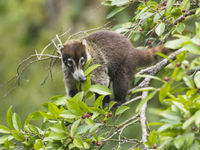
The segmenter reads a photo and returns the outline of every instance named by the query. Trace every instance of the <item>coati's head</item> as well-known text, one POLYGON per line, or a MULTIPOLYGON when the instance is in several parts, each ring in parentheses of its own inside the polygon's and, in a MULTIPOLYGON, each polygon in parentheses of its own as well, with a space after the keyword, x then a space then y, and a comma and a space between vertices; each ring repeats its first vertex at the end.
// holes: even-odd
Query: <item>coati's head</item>
POLYGON ((76 40, 70 40, 72 41, 68 41, 65 45, 64 43, 64 48, 61 50, 63 62, 65 65, 69 70, 72 74, 74 79, 78 81, 84 82, 86 79, 85 75, 84 77, 84 72, 83 70, 85 65, 87 61, 87 55, 86 48, 85 44, 80 41, 76 40))

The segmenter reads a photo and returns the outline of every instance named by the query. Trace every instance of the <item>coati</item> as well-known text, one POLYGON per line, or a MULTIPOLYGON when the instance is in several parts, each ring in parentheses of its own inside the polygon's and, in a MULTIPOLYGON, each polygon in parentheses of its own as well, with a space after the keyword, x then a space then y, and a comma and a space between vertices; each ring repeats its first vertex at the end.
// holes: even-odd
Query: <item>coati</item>
MULTIPOLYGON (((127 38, 120 34, 110 31, 105 30, 94 32, 80 40, 75 40, 67 41, 61 51, 62 55, 62 65, 64 73, 64 77, 67 95, 74 96, 77 92, 75 81, 76 80, 83 82, 87 79, 84 75, 83 69, 87 61, 93 58, 92 64, 100 64, 101 66, 94 70, 92 73, 91 81, 96 84, 100 84, 108 87, 111 81, 113 84, 114 100, 118 102, 119 104, 124 102, 129 88, 129 83, 133 80, 135 72, 137 67, 145 65, 150 63, 154 61, 157 56, 154 52, 160 52, 165 53, 169 50, 161 46, 159 46, 145 50, 139 50, 133 47, 131 43, 127 38)), ((108 98, 103 102, 105 103, 110 102, 108 98)))

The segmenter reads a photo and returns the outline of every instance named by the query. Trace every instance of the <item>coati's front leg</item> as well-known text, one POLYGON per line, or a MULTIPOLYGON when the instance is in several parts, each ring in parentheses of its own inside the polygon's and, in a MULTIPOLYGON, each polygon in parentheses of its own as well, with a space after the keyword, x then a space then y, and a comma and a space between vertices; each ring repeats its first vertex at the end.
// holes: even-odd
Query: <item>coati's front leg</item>
POLYGON ((127 75, 128 74, 123 73, 125 72, 119 71, 118 71, 113 78, 113 86, 114 98, 116 102, 117 100, 117 105, 119 105, 125 102, 126 101, 125 98, 127 94, 129 86, 129 79, 127 75))
POLYGON ((64 64, 62 64, 62 68, 64 73, 64 79, 66 94, 67 95, 72 97, 76 95, 78 91, 76 87, 76 82, 72 75, 68 69, 64 64))

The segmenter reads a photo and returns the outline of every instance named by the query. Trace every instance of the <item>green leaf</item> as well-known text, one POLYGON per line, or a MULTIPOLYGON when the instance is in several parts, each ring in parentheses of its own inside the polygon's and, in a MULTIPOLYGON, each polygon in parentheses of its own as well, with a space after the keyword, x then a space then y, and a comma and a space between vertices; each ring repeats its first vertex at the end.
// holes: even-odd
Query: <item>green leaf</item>
POLYGON ((200 111, 197 111, 195 114, 195 123, 197 127, 200 127, 200 111))
POLYGON ((171 12, 170 11, 172 8, 175 2, 175 0, 168 0, 167 3, 167 7, 166 5, 167 12, 171 12))
POLYGON ((194 81, 197 88, 200 88, 200 71, 199 71, 195 74, 194 79, 194 81))
POLYGON ((79 102, 77 101, 82 101, 83 100, 84 92, 80 92, 76 94, 72 99, 74 101, 79 102))
POLYGON ((65 132, 57 132, 51 131, 53 132, 50 132, 48 137, 45 139, 49 139, 48 140, 50 139, 57 140, 62 140, 66 138, 66 136, 67 136, 65 132))
POLYGON ((86 124, 91 125, 89 126, 94 126, 95 124, 93 120, 89 118, 85 118, 84 120, 86 124))
POLYGON ((148 12, 149 11, 145 12, 141 14, 140 13, 139 19, 144 19, 142 20, 147 19, 154 15, 154 13, 148 12))
POLYGON ((80 119, 76 121, 72 124, 71 131, 71 137, 74 137, 75 135, 76 130, 81 120, 82 119, 80 119))
POLYGON ((152 97, 153 99, 153 97, 157 92, 158 91, 154 91, 152 92, 142 99, 138 105, 136 109, 136 112, 140 112, 139 111, 145 103, 151 99, 152 97))
POLYGON ((39 135, 40 133, 40 129, 37 127, 33 125, 27 125, 26 128, 27 130, 35 134, 39 135))
POLYGON ((5 126, 1 125, 0 126, 0 133, 10 133, 10 129, 5 126))
POLYGON ((158 136, 156 131, 154 130, 152 131, 151 131, 148 138, 148 142, 149 146, 153 147, 154 144, 156 144, 157 136, 158 136))
POLYGON ((190 117, 188 120, 185 121, 182 127, 184 130, 190 126, 194 121, 195 120, 195 116, 190 117))
POLYGON ((161 126, 158 130, 159 134, 160 133, 164 131, 169 128, 170 128, 174 125, 170 124, 165 124, 161 126))
POLYGON ((90 144, 89 144, 86 142, 82 143, 84 144, 84 148, 86 149, 90 149, 90 144))
MULTIPOLYGON (((187 133, 185 136, 185 141, 187 141, 183 144, 186 145, 188 147, 193 143, 195 135, 193 134, 195 133, 187 133)), ((192 148, 192 150, 193 150, 193 149, 192 148)))
POLYGON ((159 81, 164 82, 163 80, 158 77, 150 75, 136 75, 135 77, 149 78, 154 79, 159 81))
POLYGON ((108 19, 114 16, 118 13, 125 9, 127 7, 118 7, 114 9, 107 15, 106 19, 108 19))
POLYGON ((38 139, 35 141, 34 148, 36 150, 45 150, 43 143, 44 142, 40 139, 38 139))
POLYGON ((189 41, 189 42, 181 44, 183 45, 183 49, 184 48, 190 52, 190 53, 200 55, 200 46, 197 45, 189 41))
POLYGON ((182 149, 180 148, 184 145, 185 141, 185 136, 179 136, 175 138, 174 143, 174 144, 177 149, 182 149))
POLYGON ((199 150, 200 145, 199 144, 197 141, 198 140, 194 141, 194 143, 190 146, 190 150, 199 150))
MULTIPOLYGON (((4 143, 3 143, 5 148, 7 149, 5 150, 10 150, 12 145, 13 146, 14 146, 13 142, 12 142, 7 139, 4 143)), ((0 142, 0 144, 1 144, 1 143, 0 142)))
POLYGON ((65 132, 64 127, 61 123, 57 123, 57 124, 52 125, 54 126, 48 127, 52 130, 51 131, 48 137, 47 138, 51 139, 60 140, 65 139, 67 135, 66 134, 66 130, 65 132))
POLYGON ((60 113, 60 117, 64 118, 65 119, 74 119, 78 118, 78 116, 73 114, 72 113, 72 112, 68 110, 65 110, 60 113))
POLYGON ((84 111, 81 110, 79 105, 78 104, 78 103, 71 99, 68 99, 66 103, 66 105, 69 111, 70 110, 73 114, 77 115, 81 115, 84 114, 84 111))
POLYGON ((74 146, 82 149, 84 146, 82 139, 79 137, 75 137, 73 141, 74 146))
POLYGON ((181 34, 184 30, 185 28, 185 24, 183 23, 179 23, 177 27, 177 32, 181 34))
POLYGON ((100 66, 99 64, 95 64, 91 66, 85 70, 84 75, 87 76, 89 74, 95 69, 100 66))
POLYGON ((183 10, 188 10, 190 7, 190 0, 183 0, 180 5, 180 8, 183 10))
POLYGON ((129 0, 113 0, 111 4, 112 5, 120 6, 127 5, 129 2, 129 0))
POLYGON ((160 88, 159 95, 159 99, 161 103, 163 100, 167 95, 170 90, 172 82, 168 83, 165 83, 161 89, 160 88))
MULTIPOLYGON (((142 35, 141 32, 135 32, 132 34, 131 41, 133 41, 134 42, 140 39, 141 35, 142 35)), ((120 27, 120 29, 121 29, 121 28, 120 27)))
POLYGON ((13 139, 13 136, 9 135, 4 135, 0 137, 0 144, 3 144, 7 139, 9 141, 13 139))
POLYGON ((108 109, 111 110, 111 109, 114 105, 114 104, 118 103, 115 101, 111 101, 109 104, 109 105, 108 109))
POLYGON ((82 91, 87 91, 91 86, 91 82, 90 77, 87 77, 87 80, 85 82, 81 83, 81 87, 82 91))
POLYGON ((13 123, 14 129, 19 130, 21 129, 21 122, 19 117, 15 112, 12 117, 12 121, 13 123))
POLYGON ((186 85, 190 88, 193 89, 194 87, 194 83, 192 79, 189 79, 191 78, 186 76, 182 78, 184 79, 182 80, 184 80, 186 85))
POLYGON ((93 132, 103 124, 97 123, 95 125, 90 128, 89 133, 92 133, 93 132))
POLYGON ((13 125, 12 116, 12 106, 10 106, 7 113, 7 122, 10 128, 13 129, 14 129, 13 125))
POLYGON ((55 119, 55 117, 51 114, 49 112, 47 113, 40 111, 39 111, 41 115, 45 118, 50 119, 55 119))
POLYGON ((48 103, 48 109, 49 111, 53 116, 58 117, 60 113, 60 111, 56 105, 52 103, 48 103))
POLYGON ((160 114, 158 115, 160 115, 166 119, 176 121, 177 122, 182 119, 179 113, 173 111, 167 110, 165 111, 160 114))
POLYGON ((64 105, 66 101, 67 98, 70 98, 68 96, 58 95, 57 96, 53 96, 51 99, 51 102, 57 105, 64 105))
POLYGON ((130 108, 127 106, 121 106, 119 107, 118 107, 115 113, 116 116, 121 114, 130 108))
POLYGON ((140 88, 133 91, 132 90, 132 94, 139 92, 147 91, 156 90, 155 88, 151 87, 147 87, 143 88, 140 88))
POLYGON ((22 142, 25 140, 25 136, 24 135, 21 131, 13 130, 12 129, 12 134, 15 139, 19 141, 23 141, 22 142))
POLYGON ((84 125, 80 125, 77 129, 76 134, 78 135, 87 133, 90 129, 92 127, 90 125, 82 124, 84 125))
POLYGON ((166 42, 164 46, 171 49, 177 49, 181 47, 181 45, 184 41, 180 39, 175 39, 177 40, 174 40, 166 42))
POLYGON ((155 31, 158 36, 160 36, 164 33, 165 29, 165 24, 164 23, 160 23, 156 28, 155 31))
POLYGON ((197 22, 195 23, 196 27, 196 34, 200 40, 200 23, 197 22))
POLYGON ((99 96, 96 100, 94 106, 97 107, 104 108, 102 107, 103 103, 103 100, 105 96, 103 95, 101 96, 99 96))
POLYGON ((159 13, 155 13, 157 14, 154 16, 153 23, 157 23, 157 21, 162 17, 159 13))
POLYGON ((111 5, 112 1, 108 0, 110 1, 104 1, 100 4, 107 6, 113 6, 111 5))
POLYGON ((84 73, 86 71, 93 60, 93 58, 91 58, 91 59, 87 61, 84 68, 84 73))
POLYGON ((176 19, 182 15, 182 10, 180 8, 176 7, 172 9, 171 12, 172 18, 173 16, 175 20, 176 19))
POLYGON ((25 121, 24 126, 30 124, 28 123, 32 120, 38 120, 43 119, 43 117, 40 112, 34 112, 30 114, 29 115, 25 121))
POLYGON ((87 104, 81 101, 78 102, 78 103, 80 107, 81 110, 85 112, 84 113, 90 112, 90 108, 86 105, 87 104))
POLYGON ((184 61, 186 57, 186 53, 188 52, 184 51, 183 52, 178 54, 177 56, 176 54, 176 60, 177 58, 178 62, 180 62, 184 61))
POLYGON ((92 85, 90 89, 89 90, 95 93, 102 95, 111 95, 112 93, 110 89, 102 85, 92 85))

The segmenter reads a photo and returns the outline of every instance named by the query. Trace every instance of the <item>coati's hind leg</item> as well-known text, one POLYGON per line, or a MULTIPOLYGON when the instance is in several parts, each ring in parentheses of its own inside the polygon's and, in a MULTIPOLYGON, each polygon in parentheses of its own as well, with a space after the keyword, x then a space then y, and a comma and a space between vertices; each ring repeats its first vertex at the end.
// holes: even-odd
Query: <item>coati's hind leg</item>
MULTIPOLYGON (((109 87, 110 82, 110 78, 108 74, 108 69, 106 67, 102 66, 99 67, 93 71, 91 79, 92 83, 96 84, 105 85, 103 86, 109 87)), ((107 103, 108 104, 110 100, 110 98, 108 95, 104 97, 103 102, 103 107, 105 107, 107 103)), ((99 94, 95 94, 96 99, 100 96, 99 94)))
POLYGON ((119 105, 125 102, 126 101, 125 98, 127 94, 129 86, 129 80, 128 76, 125 73, 119 72, 113 77, 113 88, 114 96, 114 100, 117 101, 117 105, 119 105))

